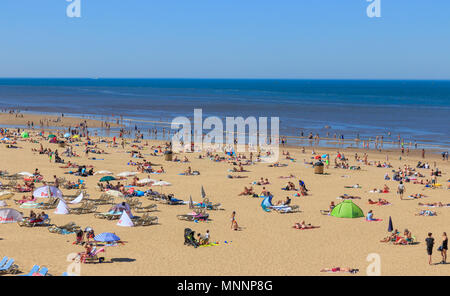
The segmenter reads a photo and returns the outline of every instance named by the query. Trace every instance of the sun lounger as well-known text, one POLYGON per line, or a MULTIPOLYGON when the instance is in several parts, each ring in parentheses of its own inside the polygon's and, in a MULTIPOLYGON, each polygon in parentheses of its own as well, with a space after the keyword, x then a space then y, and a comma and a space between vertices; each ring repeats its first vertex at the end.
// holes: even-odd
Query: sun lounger
POLYGON ((46 203, 42 203, 39 207, 39 209, 47 210, 51 209, 55 209, 57 207, 59 199, 54 197, 49 197, 47 202, 46 203))
POLYGON ((113 197, 110 195, 106 194, 102 194, 98 199, 86 199, 89 201, 93 202, 97 205, 103 205, 114 204, 114 197, 113 197))
POLYGON ((146 212, 143 216, 138 218, 134 221, 134 225, 137 226, 146 226, 151 225, 158 224, 158 217, 154 216, 149 216, 148 212, 147 214, 146 212))
POLYGON ((0 266, 0 274, 8 274, 6 273, 14 274, 18 272, 18 267, 15 263, 14 265, 14 259, 10 258, 1 268, 0 266))
POLYGON ((18 222, 18 225, 22 227, 27 227, 44 226, 49 226, 54 225, 50 223, 51 221, 49 218, 43 221, 37 222, 30 222, 32 221, 28 218, 18 222))
POLYGON ((108 212, 104 213, 98 213, 94 214, 94 216, 95 218, 111 220, 116 220, 121 218, 122 213, 114 214, 112 214, 108 212))
POLYGON ((155 204, 151 204, 149 205, 144 207, 140 205, 141 206, 136 206, 132 208, 138 213, 142 213, 144 212, 155 211, 157 209, 157 205, 155 204))
POLYGON ((97 205, 93 202, 84 202, 80 207, 76 208, 70 209, 70 213, 78 215, 82 214, 86 214, 93 213, 97 210, 97 205))
POLYGON ((30 272, 26 274, 20 275, 18 276, 32 276, 33 274, 38 272, 40 268, 40 266, 38 265, 34 265, 30 271, 30 272))
POLYGON ((0 267, 4 266, 8 260, 9 258, 6 256, 4 256, 2 260, 0 262, 0 267))
POLYGON ((46 267, 42 267, 38 273, 43 276, 46 276, 48 273, 48 268, 46 267))

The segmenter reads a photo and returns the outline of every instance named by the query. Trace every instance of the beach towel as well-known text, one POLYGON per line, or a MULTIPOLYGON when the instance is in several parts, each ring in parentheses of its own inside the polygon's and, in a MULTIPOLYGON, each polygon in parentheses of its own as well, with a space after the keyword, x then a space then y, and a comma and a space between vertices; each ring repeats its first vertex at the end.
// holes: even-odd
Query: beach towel
POLYGON ((383 221, 383 219, 375 219, 369 220, 365 219, 365 221, 370 222, 376 222, 383 221))

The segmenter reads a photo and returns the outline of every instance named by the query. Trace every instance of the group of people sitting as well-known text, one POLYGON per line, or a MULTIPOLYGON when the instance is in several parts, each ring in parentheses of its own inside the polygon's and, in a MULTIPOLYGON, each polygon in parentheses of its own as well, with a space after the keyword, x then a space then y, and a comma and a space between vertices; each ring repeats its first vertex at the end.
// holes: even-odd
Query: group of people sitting
POLYGON ((407 229, 404 230, 403 236, 401 236, 399 230, 395 229, 386 237, 379 242, 390 242, 397 245, 403 245, 412 244, 414 241, 414 239, 411 232, 407 229))

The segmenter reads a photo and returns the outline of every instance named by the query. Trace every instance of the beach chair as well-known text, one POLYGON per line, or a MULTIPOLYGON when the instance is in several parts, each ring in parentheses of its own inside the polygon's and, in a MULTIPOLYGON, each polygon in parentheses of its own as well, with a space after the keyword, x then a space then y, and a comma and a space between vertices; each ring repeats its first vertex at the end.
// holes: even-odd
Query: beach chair
POLYGON ((94 213, 97 209, 97 207, 95 203, 93 202, 84 202, 80 207, 76 208, 70 209, 70 213, 73 214, 78 214, 76 215, 85 214, 94 213))
POLYGON ((26 274, 20 275, 18 276, 32 276, 33 274, 38 272, 40 268, 40 266, 38 265, 34 265, 30 271, 30 272, 26 274))
POLYGON ((114 197, 113 197, 110 195, 106 194, 102 194, 98 199, 87 199, 92 202, 93 202, 97 205, 103 205, 114 204, 114 197))
POLYGON ((151 211, 156 211, 157 207, 157 205, 155 204, 151 204, 149 205, 144 207, 140 205, 141 206, 136 206, 132 209, 134 210, 138 213, 150 212, 151 211))
POLYGON ((283 214, 288 213, 292 213, 299 212, 299 206, 297 205, 289 205, 285 207, 270 207, 270 209, 271 209, 278 213, 283 214))
POLYGON ((177 215, 177 217, 179 220, 192 221, 198 220, 203 221, 207 221, 209 218, 209 214, 204 211, 205 210, 197 210, 197 209, 192 213, 181 215, 177 215))
POLYGON ((96 213, 95 212, 94 217, 99 219, 116 220, 121 218, 122 213, 118 214, 112 214, 108 212, 104 213, 96 213))
POLYGON ((18 272, 18 267, 15 263, 14 265, 14 259, 10 258, 1 268, 0 266, 0 274, 14 274, 18 272))
POLYGON ((81 227, 76 225, 76 223, 72 222, 69 223, 62 226, 57 226, 55 225, 48 227, 48 229, 50 233, 54 233, 63 234, 64 232, 65 231, 71 233, 71 232, 75 232, 80 229, 81 229, 81 227))
POLYGON ((57 207, 59 199, 54 197, 50 197, 49 196, 48 201, 49 202, 43 203, 39 206, 39 209, 47 210, 51 209, 55 209, 57 207))
POLYGON ((18 225, 21 227, 27 227, 44 226, 50 226, 53 224, 49 223, 52 221, 48 218, 46 220, 39 222, 31 222, 29 218, 25 219, 21 221, 18 221, 18 225))
POLYGON ((43 276, 47 276, 48 272, 48 268, 46 267, 42 267, 39 271, 38 273, 43 276))
POLYGON ((140 202, 138 198, 133 198, 135 199, 131 199, 127 200, 128 205, 132 208, 137 207, 138 207, 142 206, 142 202, 140 202))
POLYGON ((82 255, 80 259, 80 262, 83 263, 91 263, 96 262, 101 263, 105 261, 105 257, 99 257, 98 255, 103 252, 105 252, 105 248, 101 248, 97 249, 96 246, 91 252, 89 255, 82 255))
POLYGON ((0 267, 2 267, 7 262, 9 258, 6 256, 4 256, 2 260, 0 262, 0 267))
POLYGON ((147 226, 151 225, 158 224, 158 217, 154 216, 149 216, 148 212, 147 214, 146 212, 143 216, 138 218, 134 221, 133 222, 135 226, 147 226))

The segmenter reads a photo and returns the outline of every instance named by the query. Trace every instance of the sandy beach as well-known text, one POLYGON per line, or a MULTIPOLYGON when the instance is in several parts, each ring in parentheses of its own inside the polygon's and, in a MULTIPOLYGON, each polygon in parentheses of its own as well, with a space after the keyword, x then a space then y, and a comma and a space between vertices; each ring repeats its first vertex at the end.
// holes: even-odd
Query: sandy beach
MULTIPOLYGON (((153 186, 156 191, 174 194, 176 198, 188 201, 190 195, 196 203, 201 201, 201 187, 203 186, 210 201, 221 204, 223 210, 209 211, 211 221, 198 223, 178 220, 176 215, 192 212, 187 205, 170 206, 140 196, 143 205, 157 204, 157 211, 150 214, 159 217, 159 224, 142 227, 122 227, 111 221, 95 218, 93 214, 73 215, 58 215, 47 209, 52 224, 62 225, 72 221, 83 228, 90 226, 96 233, 113 232, 126 242, 123 246, 107 247, 105 254, 106 262, 99 264, 81 264, 81 275, 331 275, 335 274, 319 272, 323 268, 340 266, 360 269, 359 275, 366 275, 367 256, 372 253, 381 255, 381 275, 450 275, 450 264, 428 265, 425 240, 427 232, 432 232, 436 240, 436 250, 443 232, 449 232, 450 208, 433 208, 439 215, 428 217, 414 215, 427 208, 419 206, 418 202, 429 203, 436 202, 449 203, 448 176, 450 165, 440 155, 428 153, 423 160, 419 151, 412 150, 408 157, 398 151, 385 151, 338 149, 314 147, 315 156, 311 147, 305 147, 305 153, 294 147, 279 149, 289 152, 294 162, 280 154, 280 163, 286 167, 270 167, 263 162, 244 167, 249 172, 229 173, 234 166, 226 162, 216 162, 208 158, 198 159, 199 153, 176 154, 178 158, 188 157, 189 163, 165 161, 163 155, 151 156, 151 146, 163 145, 162 141, 144 140, 140 143, 132 143, 129 138, 125 147, 113 147, 97 138, 92 138, 98 148, 108 153, 84 155, 84 139, 70 144, 80 157, 61 157, 79 165, 93 165, 94 171, 107 170, 116 174, 126 171, 136 171, 136 166, 126 165, 131 160, 140 162, 144 159, 131 158, 127 151, 136 150, 130 144, 145 145, 139 151, 145 159, 153 163, 155 168, 164 167, 165 174, 137 174, 140 179, 148 177, 169 182, 173 185, 165 187, 153 186), (398 181, 384 181, 384 175, 407 164, 414 169, 418 161, 429 162, 430 169, 416 169, 428 179, 435 163, 443 175, 437 179, 442 186, 434 189, 418 184, 407 183, 405 196, 418 193, 426 195, 424 199, 400 200, 396 193, 398 181), (259 195, 264 187, 250 184, 262 178, 268 178, 270 185, 264 185, 273 195, 273 202, 290 197, 293 205, 299 205, 301 212, 284 214, 263 211, 261 207, 262 198, 239 196, 245 186, 252 186, 259 195), (337 197, 344 194, 362 197, 353 201, 366 213, 372 209, 375 217, 384 220, 379 222, 367 222, 364 218, 348 219, 322 215, 319 210, 326 210, 331 202, 342 202, 337 197), (405 228, 410 230, 419 243, 414 245, 396 245, 379 241, 388 235, 388 220, 391 215, 394 227, 402 233, 405 228), (185 227, 204 234, 208 229, 215 246, 194 248, 183 244, 185 227), (311 165, 304 162, 313 162, 313 157, 329 152, 331 163, 323 175, 315 174, 311 165), (304 180, 309 191, 307 196, 296 197, 293 191, 281 190, 289 180, 298 187, 298 179, 304 180), (337 150, 347 157, 350 166, 359 166, 360 170, 333 168, 337 150), (381 168, 354 160, 355 153, 361 156, 367 152, 369 162, 389 162, 393 168, 381 168), (293 225, 304 220, 321 228, 304 230, 293 229, 293 225), (234 210, 241 231, 232 231, 230 225, 230 217, 234 210), (368 204, 368 198, 375 200, 382 198, 388 200, 392 205, 381 206, 368 204), (189 166, 201 173, 197 176, 180 176, 189 166), (390 189, 390 193, 369 193, 374 188, 382 189, 385 183, 390 189), (230 174, 248 176, 248 178, 232 179, 226 177, 230 174), (343 188, 358 183, 362 188, 343 188), (291 174, 296 178, 280 179, 291 174)), ((27 273, 34 264, 48 267, 50 275, 61 275, 71 263, 65 259, 70 254, 84 251, 82 247, 74 244, 75 234, 51 234, 46 227, 19 227, 18 223, 0 224, 0 255, 14 258, 21 271, 27 273)), ((53 176, 63 177, 69 181, 77 181, 78 176, 64 173, 74 169, 59 168, 64 164, 50 162, 48 155, 31 151, 40 147, 58 149, 60 154, 65 150, 37 136, 37 131, 29 131, 30 139, 17 138, 16 149, 7 148, 5 144, 0 145, 0 170, 11 174, 25 171, 33 173, 37 167, 46 181, 53 181, 53 176), (39 143, 33 143, 29 140, 39 139, 39 143)), ((86 182, 86 190, 91 198, 97 198, 102 194, 96 187, 101 175, 81 177, 86 182)), ((30 120, 39 121, 41 117, 28 115, 18 120, 2 113, 0 124, 23 124, 30 120)), ((8 207, 16 209, 28 216, 30 210, 18 207, 13 201, 31 193, 17 193, 7 201, 8 207)), ((112 205, 98 206, 97 212, 106 212, 112 205)), ((441 258, 440 253, 434 250, 433 260, 436 264, 441 258)), ((65 195, 73 195, 76 190, 61 189, 65 195)), ((99 122, 89 121, 89 127, 102 126, 99 122)), ((62 127, 76 123, 65 118, 62 127)), ((115 198, 116 203, 123 202, 124 198, 115 198)), ((3 185, 9 181, 1 179, 3 185)), ((147 190, 150 186, 139 188, 147 190)))

